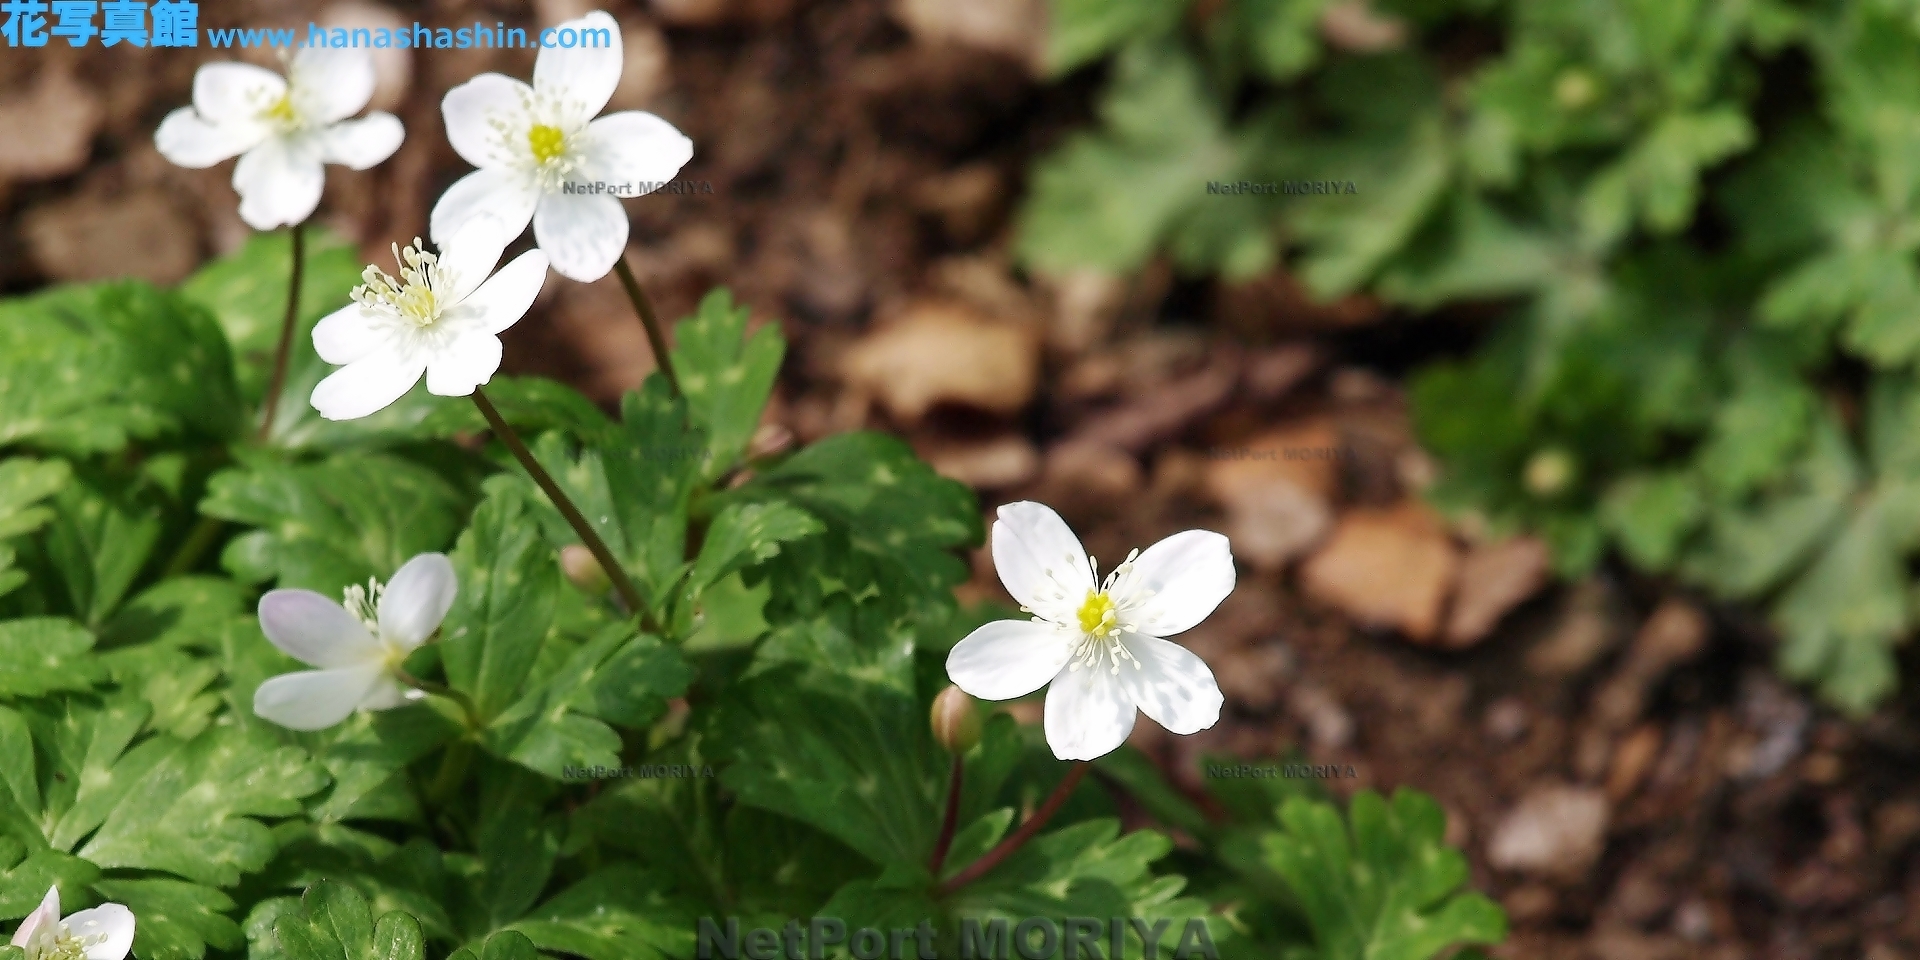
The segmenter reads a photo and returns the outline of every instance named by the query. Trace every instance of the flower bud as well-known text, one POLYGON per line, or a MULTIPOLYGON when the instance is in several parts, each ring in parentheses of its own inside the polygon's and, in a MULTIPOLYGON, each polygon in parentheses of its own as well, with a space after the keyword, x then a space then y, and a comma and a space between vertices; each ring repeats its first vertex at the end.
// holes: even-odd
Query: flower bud
POLYGON ((980 740, 982 725, 975 701, 957 686, 950 685, 935 698, 931 712, 931 723, 934 739, 954 754, 964 753, 980 740))
POLYGON ((560 564, 567 579, 587 593, 597 595, 605 593, 611 586, 610 578, 589 549, 583 545, 573 544, 562 548, 560 552, 560 564))
POLYGON ((1591 75, 1585 71, 1575 68, 1562 71, 1555 83, 1553 92, 1556 103, 1564 110, 1577 111, 1593 103, 1598 93, 1597 85, 1591 75))
POLYGON ((1576 461, 1567 451, 1557 448, 1547 448, 1536 452, 1524 466, 1523 482, 1527 490, 1535 496, 1543 499, 1555 497, 1564 492, 1575 480, 1578 468, 1576 461))

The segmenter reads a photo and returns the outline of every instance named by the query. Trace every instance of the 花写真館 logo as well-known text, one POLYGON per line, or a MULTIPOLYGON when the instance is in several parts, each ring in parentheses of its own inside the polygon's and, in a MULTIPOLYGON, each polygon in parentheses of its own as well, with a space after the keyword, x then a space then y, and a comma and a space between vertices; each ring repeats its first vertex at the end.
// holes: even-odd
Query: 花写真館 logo
POLYGON ((51 38, 59 37, 72 47, 83 47, 97 36, 103 46, 110 47, 123 43, 138 47, 171 47, 198 46, 199 4, 190 0, 87 0, 80 2, 49 2, 45 0, 5 0, 0 3, 0 35, 10 47, 45 47, 51 38))

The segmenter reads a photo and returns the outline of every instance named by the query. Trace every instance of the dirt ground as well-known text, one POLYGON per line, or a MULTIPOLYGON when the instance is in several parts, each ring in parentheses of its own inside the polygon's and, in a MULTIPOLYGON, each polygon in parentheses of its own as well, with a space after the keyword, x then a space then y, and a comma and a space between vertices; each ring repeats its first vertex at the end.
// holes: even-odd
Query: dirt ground
MULTIPOLYGON (((1228 532, 1243 563, 1239 590, 1186 641, 1209 661, 1229 695, 1228 717, 1205 734, 1175 739, 1144 723, 1135 740, 1196 791, 1201 750, 1352 766, 1356 775, 1326 781, 1335 793, 1410 784, 1437 795, 1474 866, 1474 883, 1507 906, 1515 932, 1498 957, 1609 960, 1920 957, 1919 725, 1898 705, 1860 724, 1840 720, 1771 673, 1772 639, 1751 611, 1721 608, 1613 567, 1584 583, 1554 583, 1539 543, 1489 540, 1470 522, 1447 524, 1419 503, 1437 468, 1410 437, 1401 384, 1410 367, 1474 341, 1478 319, 1398 317, 1364 301, 1312 306, 1284 274, 1232 288, 1178 279, 1162 266, 1130 278, 1026 276, 1008 265, 1012 216, 1028 161, 1090 114, 1090 80, 1045 86, 1034 77, 1026 0, 954 8, 906 0, 660 0, 605 5, 625 27, 627 71, 612 108, 658 111, 696 141, 689 193, 631 200, 633 263, 665 315, 683 316, 711 285, 727 285, 792 344, 771 421, 805 440, 863 425, 900 432, 941 470, 978 488, 984 506, 1035 498, 1058 507, 1102 558, 1194 525, 1228 532)), ((168 166, 150 136, 212 51, 105 50, 97 46, 0 59, 0 291, 130 273, 166 283, 245 240, 224 166, 196 173, 168 166)), ((439 96, 481 70, 530 75, 532 51, 448 50, 385 62, 376 103, 404 119, 409 139, 392 161, 366 174, 332 167, 320 219, 384 263, 388 243, 422 234, 432 199, 465 170, 440 133, 439 96)), ((651 354, 612 277, 587 287, 553 278, 534 312, 507 335, 507 372, 553 375, 609 401, 652 369, 651 354)), ((310 6, 300 2, 203 3, 202 26, 384 22, 555 22, 590 8, 569 2, 310 6)), ((983 550, 967 597, 1003 597, 983 550)))

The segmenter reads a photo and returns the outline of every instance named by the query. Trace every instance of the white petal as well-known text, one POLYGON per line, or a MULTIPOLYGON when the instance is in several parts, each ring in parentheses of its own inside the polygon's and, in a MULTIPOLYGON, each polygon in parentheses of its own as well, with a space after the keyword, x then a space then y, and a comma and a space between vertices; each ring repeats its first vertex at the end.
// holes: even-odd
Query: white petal
POLYGON ((239 211, 242 219, 255 229, 264 231, 304 222, 317 207, 324 184, 324 172, 314 144, 309 140, 272 137, 247 152, 236 165, 232 183, 242 199, 239 211))
POLYGON ((605 276, 625 250, 629 229, 626 213, 617 200, 606 195, 548 193, 541 197, 533 221, 535 236, 540 248, 547 253, 554 271, 578 282, 592 282, 605 276))
POLYGON ((488 383, 501 364, 504 347, 499 338, 491 334, 475 332, 460 336, 435 355, 428 363, 426 372, 428 392, 441 396, 470 396, 478 386, 488 383))
POLYGON ((420 379, 426 368, 425 360, 403 360, 396 351, 377 351, 339 369, 316 385, 310 399, 311 404, 326 418, 332 420, 358 419, 383 409, 407 393, 420 379))
POLYGON ((1141 665, 1138 669, 1125 662, 1121 662, 1118 678, 1138 708, 1173 733, 1185 735, 1209 728, 1218 720, 1224 699, 1214 676, 1204 661, 1190 650, 1166 640, 1139 634, 1123 634, 1121 640, 1141 665))
POLYGON ((135 916, 127 906, 116 903, 107 903, 90 909, 79 911, 66 919, 64 924, 70 933, 79 937, 104 935, 104 940, 87 948, 84 955, 89 960, 122 960, 130 950, 134 938, 135 916))
POLYGON ((10 941, 12 946, 24 946, 39 928, 50 923, 58 924, 60 917, 60 903, 57 885, 52 885, 40 904, 25 918, 10 941))
POLYGON ((438 267, 443 275, 451 278, 452 285, 438 293, 446 304, 457 305, 478 289, 494 270, 506 246, 516 237, 502 220, 483 211, 464 222, 459 229, 440 245, 438 267))
POLYGON ((307 731, 323 729, 339 724, 351 714, 384 675, 382 666, 378 663, 357 667, 299 672, 271 677, 257 688, 254 697, 254 711, 258 716, 291 729, 307 731))
POLYGON ((1202 621, 1232 592, 1237 579, 1227 537, 1206 530, 1187 530, 1152 545, 1135 560, 1133 569, 1112 587, 1113 598, 1120 606, 1130 608, 1127 617, 1138 632, 1161 637, 1179 634, 1202 621), (1143 591, 1153 591, 1155 595, 1139 600, 1143 591))
POLYGON ((273 645, 301 662, 320 668, 337 668, 361 665, 379 658, 382 652, 376 640, 365 627, 339 604, 316 592, 302 589, 276 589, 264 595, 258 603, 258 616, 262 630, 273 645))
POLYGON ((1021 605, 1052 621, 1071 623, 1074 612, 1096 586, 1082 544, 1060 516, 1049 507, 1029 500, 999 506, 992 530, 993 557, 996 571, 1006 589, 1021 605))
POLYGON ((536 249, 522 254, 502 268, 459 304, 460 310, 478 330, 490 334, 496 334, 510 327, 527 313, 544 284, 547 275, 548 259, 544 251, 536 249))
POLYGON ((192 103, 202 116, 216 123, 240 120, 256 121, 262 113, 272 108, 287 92, 287 81, 280 75, 261 67, 235 62, 219 62, 202 65, 196 72, 193 84, 192 103))
POLYGON ((442 113, 448 140, 460 156, 475 167, 494 168, 507 165, 519 151, 531 151, 526 137, 533 122, 527 111, 533 95, 532 87, 498 73, 483 73, 450 90, 442 100, 442 113))
POLYGON ((985 700, 1006 700, 1030 694, 1056 677, 1067 663, 1071 652, 1070 635, 1051 626, 1016 620, 999 620, 982 625, 956 644, 949 653, 945 666, 950 680, 971 696, 985 700))
POLYGON ((404 685, 390 675, 384 675, 375 682, 370 692, 359 702, 357 709, 371 711, 391 709, 422 699, 426 696, 425 692, 404 685))
POLYGON ((359 119, 344 121, 327 128, 320 135, 323 162, 345 165, 354 170, 366 170, 390 158, 404 140, 404 128, 400 120, 390 113, 376 112, 359 119))
POLYGON ((507 169, 481 169, 468 174, 457 181, 436 201, 430 216, 430 237, 436 245, 444 245, 470 218, 484 213, 496 217, 510 234, 509 241, 524 231, 533 216, 540 192, 530 174, 507 169))
POLYGON ((665 120, 653 114, 640 111, 623 111, 596 119, 590 124, 582 147, 589 179, 613 183, 665 182, 672 179, 693 155, 693 142, 665 120))
POLYGON ((457 588, 457 579, 453 566, 445 555, 438 553, 423 553, 412 558, 398 570, 387 584, 378 609, 378 619, 383 639, 409 649, 419 646, 438 628, 452 604, 457 588))
POLYGON ((371 51, 366 49, 350 47, 308 47, 301 50, 291 62, 290 77, 295 109, 304 120, 313 125, 331 124, 357 113, 368 104, 374 89, 376 78, 371 51))
POLYGON ((181 107, 171 112, 155 131, 155 143, 159 152, 175 165, 191 169, 203 169, 238 155, 256 146, 269 136, 271 131, 267 125, 246 119, 236 119, 220 124, 209 123, 193 107, 181 107))
POLYGON ((366 356, 381 346, 385 342, 371 318, 358 303, 351 303, 322 318, 312 331, 312 338, 316 351, 323 360, 331 364, 350 364, 366 356))
POLYGON ((1046 698, 1043 723, 1046 738, 1056 758, 1063 760, 1094 760, 1118 748, 1131 732, 1137 716, 1136 707, 1117 677, 1096 666, 1064 671, 1054 679, 1046 698))
POLYGON ((594 11, 583 17, 557 25, 556 31, 573 30, 579 37, 579 45, 572 48, 543 47, 537 55, 533 78, 535 90, 545 97, 557 101, 563 111, 558 118, 563 129, 572 131, 598 115, 606 105, 619 83, 623 62, 622 36, 619 25, 605 11, 594 11), (604 46, 587 46, 588 30, 603 40, 604 46))

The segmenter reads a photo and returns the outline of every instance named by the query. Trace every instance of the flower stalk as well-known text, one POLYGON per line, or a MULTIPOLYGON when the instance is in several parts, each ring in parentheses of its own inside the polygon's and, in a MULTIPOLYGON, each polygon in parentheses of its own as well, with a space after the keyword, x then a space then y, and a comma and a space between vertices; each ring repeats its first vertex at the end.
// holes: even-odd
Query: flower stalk
POLYGON ((284 389, 293 338, 295 334, 304 261, 304 224, 294 224, 290 229, 292 258, 289 287, 281 332, 276 350, 274 362, 264 399, 264 412, 257 436, 258 442, 265 443, 271 433, 276 416, 279 399, 284 389))
POLYGON ((485 727, 476 705, 465 693, 446 685, 417 678, 403 669, 396 668, 395 675, 402 683, 428 694, 440 696, 452 701, 461 708, 468 732, 476 732, 485 727))
POLYGON ((929 863, 929 870, 937 876, 946 858, 956 831, 961 796, 964 765, 961 755, 955 754, 952 760, 949 785, 942 824, 929 863))
POLYGON ((676 396, 683 395, 680 384, 674 370, 662 327, 652 303, 634 276, 623 254, 614 264, 615 271, 645 330, 659 370, 665 377, 676 396))
POLYGON ((937 897, 944 897, 980 878, 1006 859, 1038 833, 1058 810, 1084 778, 1091 766, 1089 761, 1077 761, 1038 809, 1011 834, 981 857, 937 886, 935 892, 937 897))
POLYGON ((638 589, 604 541, 586 520, 571 500, 532 454, 518 434, 503 418, 482 389, 475 387, 472 398, 493 431, 505 444, 571 526, 611 580, 616 591, 629 610, 641 612, 644 627, 651 632, 659 632, 638 589))

